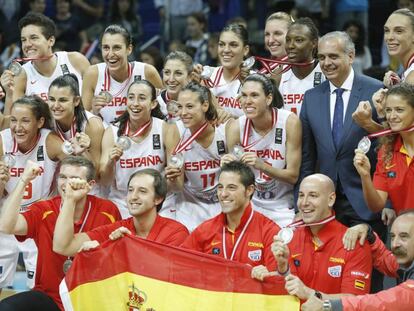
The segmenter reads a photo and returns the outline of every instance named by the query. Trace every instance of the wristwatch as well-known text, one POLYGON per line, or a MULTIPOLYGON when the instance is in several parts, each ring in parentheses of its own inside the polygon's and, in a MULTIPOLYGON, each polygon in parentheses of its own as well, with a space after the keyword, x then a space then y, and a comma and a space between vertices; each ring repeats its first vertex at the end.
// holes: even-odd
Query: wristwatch
POLYGON ((332 310, 332 306, 330 300, 324 300, 323 303, 323 309, 321 310, 326 311, 330 311, 332 310))

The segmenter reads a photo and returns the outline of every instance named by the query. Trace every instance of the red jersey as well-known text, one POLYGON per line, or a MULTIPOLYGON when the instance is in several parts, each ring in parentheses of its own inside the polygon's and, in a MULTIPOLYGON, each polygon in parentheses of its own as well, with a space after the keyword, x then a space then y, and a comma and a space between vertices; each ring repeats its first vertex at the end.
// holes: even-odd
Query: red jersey
POLYGON ((380 190, 388 193, 390 199, 394 210, 396 211, 397 215, 402 211, 413 207, 414 198, 412 190, 414 187, 414 162, 409 156, 402 142, 401 136, 399 136, 396 141, 394 147, 392 159, 390 164, 384 166, 384 159, 383 161, 384 150, 382 147, 378 153, 378 160, 373 180, 374 185, 377 190, 380 190))
POLYGON ((407 280, 407 281, 389 289, 381 291, 375 294, 356 296, 349 296, 341 298, 344 311, 373 311, 388 310, 409 311, 413 310, 414 284, 414 280, 407 280))
POLYGON ((263 215, 252 210, 250 203, 243 214, 239 225, 234 232, 229 229, 226 224, 226 216, 222 213, 215 217, 206 221, 197 227, 185 241, 182 245, 182 247, 195 250, 204 253, 216 255, 239 262, 248 264, 252 266, 265 265, 270 271, 276 269, 276 263, 273 255, 271 251, 271 245, 273 241, 273 237, 279 232, 280 228, 272 221, 263 215))
MULTIPOLYGON (((57 219, 61 206, 61 197, 57 196, 49 200, 36 202, 29 207, 27 211, 21 214, 26 219, 27 225, 27 235, 23 236, 15 236, 20 242, 28 238, 33 238, 38 248, 38 255, 34 290, 38 290, 44 292, 54 300, 62 311, 63 307, 59 293, 59 285, 64 276, 63 269, 63 265, 67 257, 58 254, 53 251, 53 235, 57 219)), ((84 232, 99 226, 109 224, 121 219, 118 209, 111 201, 105 200, 88 194, 86 205, 80 221, 74 224, 75 233, 78 233, 84 222, 86 220, 82 231, 84 232)))
MULTIPOLYGON (((186 227, 178 222, 174 220, 170 219, 157 215, 156 219, 153 226, 150 231, 146 239, 157 242, 170 245, 177 246, 181 245, 184 240, 188 237, 189 233, 186 227)), ((91 240, 97 240, 100 244, 108 240, 110 234, 115 230, 122 226, 128 228, 132 233, 136 232, 132 216, 131 218, 121 220, 111 224, 94 229, 88 232, 86 232, 91 240)))
POLYGON ((349 251, 345 250, 342 240, 347 228, 337 221, 333 220, 324 225, 318 233, 316 237, 321 241, 321 245, 317 246, 309 227, 302 227, 295 230, 293 240, 289 243, 290 257, 289 263, 292 274, 297 275, 305 285, 311 288, 328 294, 345 293, 355 294, 355 295, 368 293, 370 289, 372 262, 371 252, 368 244, 366 242, 362 248, 358 242, 355 250, 349 251))

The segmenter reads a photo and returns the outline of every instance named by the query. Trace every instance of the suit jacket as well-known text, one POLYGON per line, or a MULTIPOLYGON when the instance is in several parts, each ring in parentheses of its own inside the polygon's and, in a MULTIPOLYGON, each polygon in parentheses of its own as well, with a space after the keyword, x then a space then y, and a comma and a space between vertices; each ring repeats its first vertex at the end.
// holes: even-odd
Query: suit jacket
MULTIPOLYGON (((319 172, 328 176, 337 184, 339 179, 344 192, 351 205, 361 218, 366 220, 370 220, 378 217, 378 215, 373 213, 368 209, 363 196, 361 180, 359 175, 353 165, 354 151, 357 147, 359 140, 368 134, 365 130, 358 126, 352 119, 352 114, 356 109, 360 101, 367 100, 371 100, 372 94, 383 86, 380 81, 364 76, 355 74, 348 105, 346 110, 342 136, 337 150, 332 135, 330 111, 330 88, 329 81, 326 81, 314 88, 309 90, 305 93, 300 116, 303 130, 302 163, 299 181, 311 174, 315 173, 317 162, 319 165, 319 172)), ((367 155, 370 160, 372 172, 375 170, 376 164, 375 142, 373 142, 371 149, 367 155)), ((377 118, 375 108, 372 106, 373 118, 377 118)))

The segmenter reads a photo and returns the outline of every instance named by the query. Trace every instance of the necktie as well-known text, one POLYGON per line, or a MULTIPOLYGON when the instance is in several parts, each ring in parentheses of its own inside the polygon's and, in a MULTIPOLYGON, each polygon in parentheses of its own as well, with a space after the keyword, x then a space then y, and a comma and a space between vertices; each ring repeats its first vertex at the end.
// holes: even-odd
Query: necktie
POLYGON ((336 93, 336 97, 334 113, 333 119, 332 132, 333 140, 336 148, 338 148, 339 143, 342 135, 343 124, 344 106, 342 95, 345 90, 341 88, 337 88, 334 92, 336 93))

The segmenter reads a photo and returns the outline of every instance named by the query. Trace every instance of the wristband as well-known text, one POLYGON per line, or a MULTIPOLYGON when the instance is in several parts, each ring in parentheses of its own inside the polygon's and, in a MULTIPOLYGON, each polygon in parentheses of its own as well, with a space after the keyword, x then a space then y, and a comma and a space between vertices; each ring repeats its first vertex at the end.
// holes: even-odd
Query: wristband
POLYGON ((367 240, 370 245, 374 244, 376 240, 376 237, 371 226, 369 225, 368 224, 367 240))

